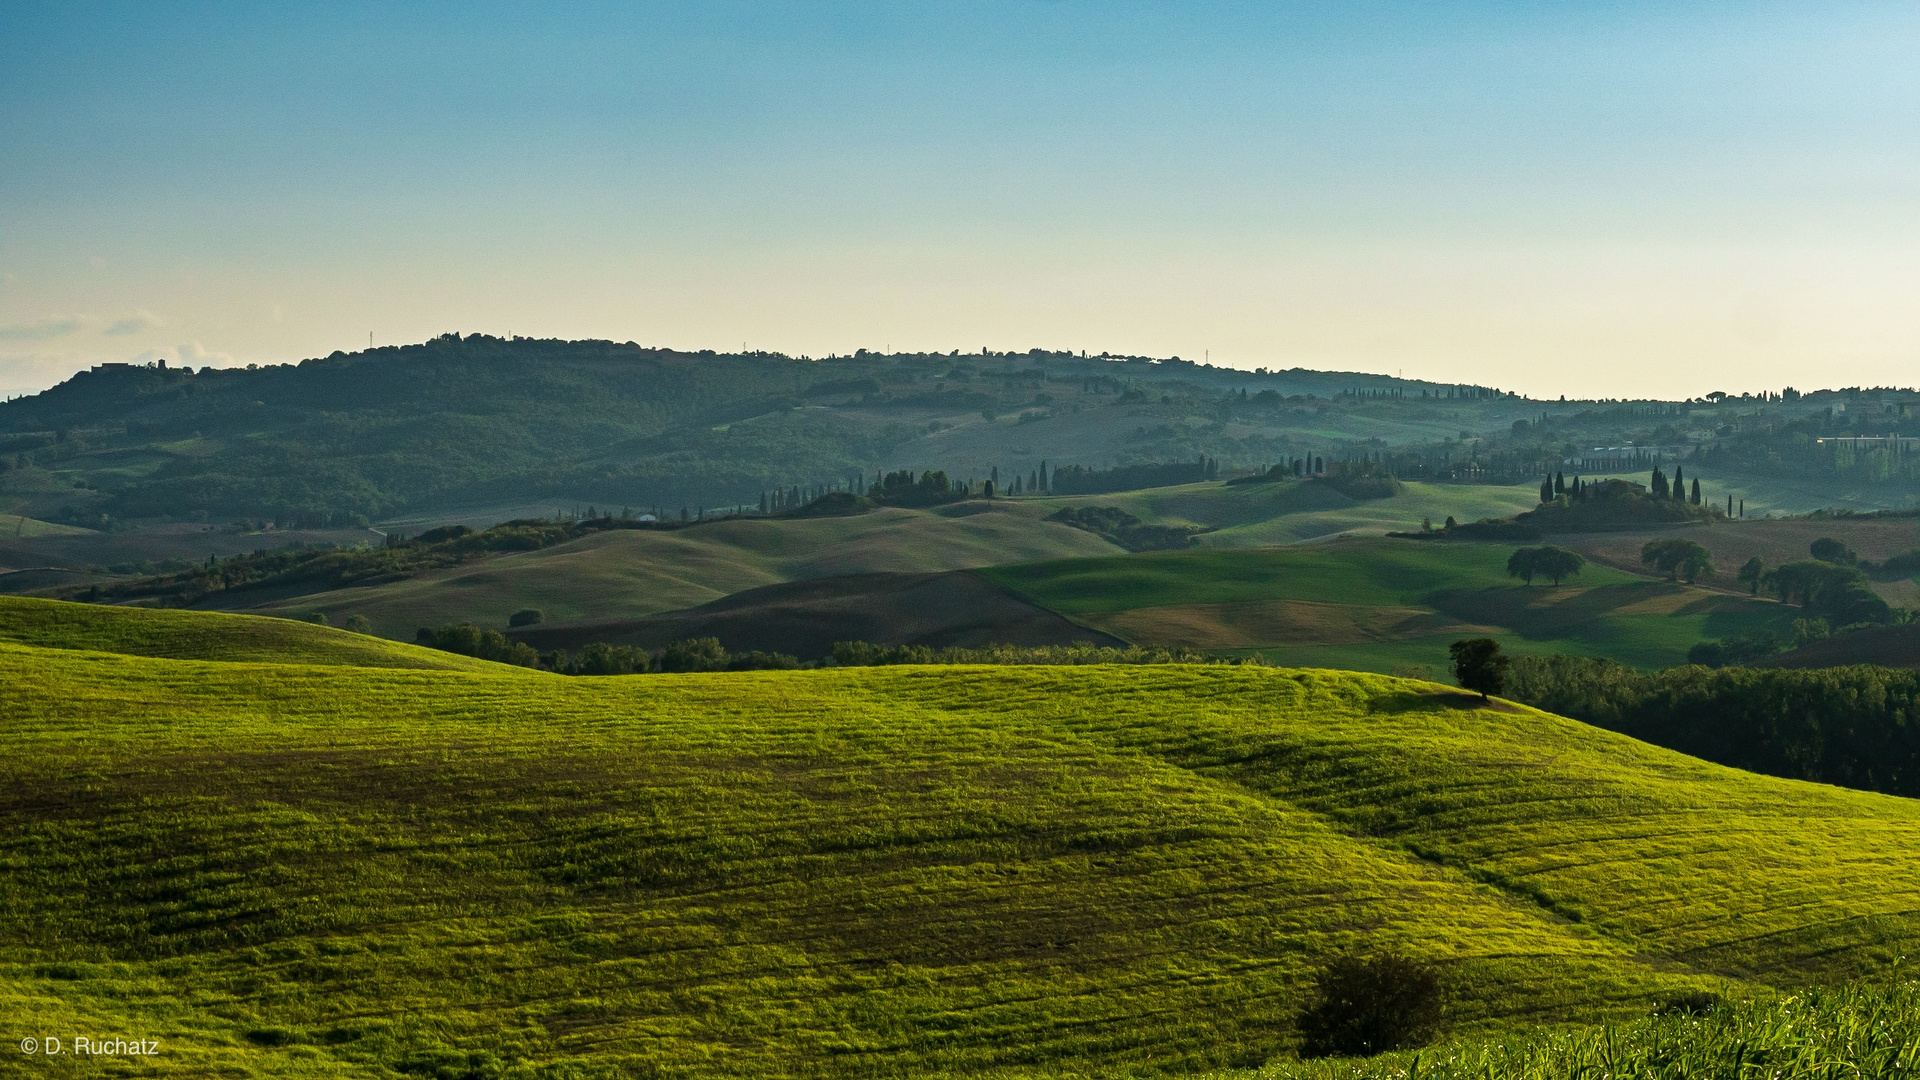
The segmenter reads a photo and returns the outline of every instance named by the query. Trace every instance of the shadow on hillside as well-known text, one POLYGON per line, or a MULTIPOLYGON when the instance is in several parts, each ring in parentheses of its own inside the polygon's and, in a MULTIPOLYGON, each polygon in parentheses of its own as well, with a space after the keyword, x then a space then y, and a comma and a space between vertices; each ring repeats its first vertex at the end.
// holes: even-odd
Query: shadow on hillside
POLYGON ((1509 627, 1525 637, 1557 636, 1617 612, 1622 608, 1675 592, 1680 586, 1650 582, 1582 588, 1575 586, 1547 587, 1543 586, 1439 591, 1421 598, 1443 613, 1470 622, 1509 627))
POLYGON ((1373 699, 1370 706, 1372 712, 1392 714, 1457 712, 1482 710, 1517 714, 1522 711, 1518 705, 1497 698, 1485 699, 1471 692, 1437 689, 1430 691, 1407 691, 1383 695, 1373 699))

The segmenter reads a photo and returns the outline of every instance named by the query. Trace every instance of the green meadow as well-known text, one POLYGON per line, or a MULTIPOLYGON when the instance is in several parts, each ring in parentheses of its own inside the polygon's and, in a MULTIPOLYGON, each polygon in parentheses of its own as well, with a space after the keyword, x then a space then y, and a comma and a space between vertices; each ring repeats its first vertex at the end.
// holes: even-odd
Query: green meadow
POLYGON ((1605 656, 1646 668, 1683 663, 1687 649, 1702 640, 1765 630, 1787 638, 1796 609, 1739 595, 1655 580, 1594 563, 1562 586, 1522 585, 1504 572, 1514 545, 1360 539, 1262 549, 1161 552, 994 567, 980 572, 1027 599, 1130 641, 1257 653, 1279 664, 1387 671, 1413 664, 1444 670, 1447 645, 1465 634, 1495 636, 1515 653, 1552 652, 1605 656))
POLYGON ((1502 1039, 1470 1041, 1360 1060, 1342 1059, 1281 1063, 1266 1069, 1233 1074, 1237 1080, 1406 1080, 1415 1076, 1441 1080, 1579 1080, 1592 1077, 1672 1077, 1676 1078, 1765 1077, 1769 1080, 1837 1080, 1842 1077, 1871 1077, 1900 1080, 1920 1075, 1920 985, 1905 971, 1897 975, 1725 1005, 1706 1011, 1676 1010, 1626 1023, 1611 1023, 1586 1029, 1541 1031, 1502 1039))
POLYGON ((232 662, 264 661, 449 670, 494 670, 496 665, 451 653, 286 619, 241 615, 209 618, 206 613, 161 609, 127 609, 0 595, 0 643, 59 649, 80 649, 159 658, 232 662))
POLYGON ((417 627, 467 621, 498 627, 518 608, 538 607, 551 619, 634 617, 693 607, 745 589, 791 580, 880 571, 909 572, 953 570, 1000 562, 1110 554, 1119 549, 1094 534, 978 503, 932 511, 887 508, 854 517, 734 519, 670 531, 615 530, 535 551, 493 556, 473 563, 397 581, 293 597, 234 593, 214 601, 294 618, 319 609, 337 623, 354 614, 367 616, 378 633, 410 640, 417 627))
POLYGON ((1116 555, 1120 549, 1096 535, 1045 519, 1068 506, 1117 506, 1151 523, 1201 525, 1200 546, 1238 548, 1292 543, 1347 533, 1374 534, 1419 527, 1422 518, 1505 516, 1538 503, 1534 489, 1412 484, 1393 498, 1357 502, 1324 485, 1301 483, 1234 485, 1207 483, 1096 496, 1008 498, 972 501, 931 510, 888 508, 852 517, 730 519, 677 530, 613 530, 535 551, 508 553, 399 580, 304 595, 242 591, 208 597, 209 605, 298 618, 318 609, 338 624, 353 614, 366 616, 380 634, 410 640, 416 627, 466 621, 498 626, 515 610, 534 606, 554 620, 632 618, 689 608, 747 589, 788 581, 856 573, 947 571, 1013 563, 1116 555))
MULTIPOLYGON (((911 667, 582 679, 483 665, 463 672, 353 665, 337 631, 301 626, 278 662, 127 655, 170 633, 218 639, 231 615, 90 608, 109 621, 173 620, 149 634, 41 613, 0 649, 0 1012, 21 1035, 92 1032, 159 1039, 165 1050, 129 1074, 189 1076, 1128 1076, 1285 1062, 1314 970, 1338 955, 1392 948, 1440 965, 1453 992, 1453 1036, 1491 1039, 1563 1022, 1631 1021, 1666 999, 1703 990, 1737 997, 1881 969, 1920 934, 1920 803, 1740 773, 1545 714, 1416 681, 1358 673, 1242 667, 911 667)), ((51 1077, 99 1075, 97 1061, 5 1054, 0 1072, 51 1077)))

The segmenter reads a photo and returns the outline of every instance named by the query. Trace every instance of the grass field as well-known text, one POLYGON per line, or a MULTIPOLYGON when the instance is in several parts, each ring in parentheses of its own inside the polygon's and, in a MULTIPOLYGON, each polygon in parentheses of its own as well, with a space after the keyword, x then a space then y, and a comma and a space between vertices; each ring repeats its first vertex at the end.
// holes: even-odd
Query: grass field
POLYGON ((493 670, 497 665, 450 653, 285 619, 172 610, 111 608, 23 597, 0 596, 0 642, 51 649, 71 649, 159 658, 232 662, 275 661, 367 667, 392 667, 446 670, 493 670))
POLYGON ((1201 525, 1216 530, 1201 537, 1203 547, 1240 547, 1288 543, 1351 532, 1375 534, 1418 526, 1423 516, 1467 519, 1511 513, 1537 501, 1531 490, 1444 485, 1410 485, 1402 497, 1359 503, 1317 484, 1238 485, 1210 483, 1100 496, 979 501, 933 510, 888 509, 857 517, 726 521, 673 532, 610 532, 536 552, 496 556, 475 564, 400 581, 315 595, 267 600, 237 594, 229 600, 268 613, 298 616, 322 609, 337 623, 352 614, 366 615, 385 636, 409 637, 417 626, 463 621, 499 626, 514 609, 537 606, 553 620, 627 619, 690 608, 742 590, 794 580, 867 572, 932 572, 1037 560, 1113 555, 1119 549, 1092 534, 1044 520, 1063 506, 1118 505, 1148 521, 1201 525))
MULTIPOLYGON (((535 606, 553 620, 630 618, 692 607, 750 588, 793 580, 867 572, 918 572, 960 569, 1006 561, 1111 554, 1119 549, 1091 533, 1021 515, 968 504, 945 511, 885 509, 854 517, 724 521, 676 531, 614 530, 538 551, 500 556, 402 581, 262 603, 257 611, 297 615, 320 609, 338 623, 354 613, 367 616, 379 634, 411 639, 416 627, 466 621, 501 628, 514 610, 535 606)), ((233 603, 260 603, 234 593, 233 603)))
MULTIPOLYGON (((1259 1064, 1286 1053, 1311 970, 1341 952, 1391 947, 1440 963, 1456 991, 1455 1030, 1497 1034, 1541 1022, 1633 1017, 1669 994, 1842 976, 1883 965, 1920 934, 1920 803, 1730 771, 1547 715, 1380 675, 1247 668, 897 668, 577 679, 506 669, 466 672, 159 659, 0 643, 0 1013, 22 1032, 156 1037, 166 1049, 135 1072, 179 1076, 670 1076, 1125 1075, 1259 1064)), ((98 1063, 71 1057, 23 1061, 8 1051, 0 1070, 51 1078, 99 1074, 98 1063)))
POLYGON ((15 514, 0 513, 0 538, 34 538, 46 536, 74 536, 91 535, 90 530, 40 520, 15 514))
POLYGON ((998 567, 980 573, 1035 602, 1135 643, 1255 651, 1280 664, 1386 671, 1417 664, 1444 671, 1447 644, 1464 635, 1494 635, 1515 652, 1560 652, 1604 656, 1647 668, 1682 663, 1687 649, 1701 640, 1766 629, 1784 636, 1797 608, 1640 577, 1603 565, 1591 565, 1568 584, 1523 586, 1504 573, 1513 545, 1353 540, 1265 549, 1168 552, 998 567))
POLYGON ((1515 1038, 1469 1042, 1378 1056, 1364 1061, 1345 1059, 1283 1063, 1267 1069, 1232 1074, 1241 1080, 1404 1080, 1416 1076, 1440 1080, 1582 1080, 1594 1077, 1716 1078, 1754 1076, 1777 1080, 1836 1080, 1845 1076, 1903 1080, 1920 1075, 1920 987, 1905 973, 1894 978, 1869 980, 1719 1007, 1701 1016, 1680 1011, 1624 1024, 1610 1024, 1582 1030, 1541 1032, 1515 1038))
MULTIPOLYGON (((1920 518, 1812 518, 1789 520, 1744 520, 1678 529, 1580 534, 1558 538, 1558 542, 1577 549, 1589 557, 1612 565, 1638 569, 1640 546, 1653 537, 1695 540, 1711 552, 1721 583, 1730 583, 1738 568, 1750 558, 1759 557, 1768 568, 1810 557, 1810 544, 1826 536, 1843 542, 1863 559, 1878 561, 1920 549, 1920 518)), ((1903 606, 1920 606, 1920 590, 1911 578, 1892 581, 1872 581, 1872 588, 1891 603, 1903 606)))
POLYGON ((1438 526, 1450 515, 1462 521, 1509 516, 1538 506, 1537 485, 1513 487, 1408 483, 1403 493, 1386 499, 1357 501, 1316 482, 1235 485, 1204 483, 1104 495, 1049 497, 1013 500, 1049 513, 1064 506, 1117 506, 1148 522, 1199 525, 1214 530, 1199 537, 1200 546, 1211 548, 1256 547, 1289 544, 1343 535, 1374 536, 1419 528, 1425 517, 1438 526))

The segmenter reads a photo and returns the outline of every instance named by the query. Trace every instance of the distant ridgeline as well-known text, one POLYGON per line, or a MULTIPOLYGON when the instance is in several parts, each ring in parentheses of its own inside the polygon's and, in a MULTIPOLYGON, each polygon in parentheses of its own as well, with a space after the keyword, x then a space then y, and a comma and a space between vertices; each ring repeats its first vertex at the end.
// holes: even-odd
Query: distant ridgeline
POLYGON ((1062 483, 1038 482, 1029 462, 1000 460, 999 493, 1053 490, 1090 493, 1205 479, 1229 462, 1271 461, 1289 446, 1331 448, 1347 420, 1365 414, 1368 431, 1383 430, 1425 435, 1436 415, 1463 426, 1502 425, 1523 406, 1511 395, 1482 388, 1448 388, 1348 373, 1225 369, 1184 361, 1049 351, 891 354, 862 353, 813 360, 772 353, 686 352, 629 343, 516 339, 448 334, 423 343, 244 369, 101 365, 43 393, 0 403, 0 494, 33 516, 99 528, 127 519, 272 522, 282 528, 344 527, 441 509, 546 501, 745 509, 778 490, 782 509, 876 469, 946 469, 953 483, 983 487, 1007 443, 1012 430, 1041 431, 1069 458, 1172 461, 1180 465, 1065 470, 1062 483), (1081 417, 1065 435, 1045 428, 1074 413, 1081 417))

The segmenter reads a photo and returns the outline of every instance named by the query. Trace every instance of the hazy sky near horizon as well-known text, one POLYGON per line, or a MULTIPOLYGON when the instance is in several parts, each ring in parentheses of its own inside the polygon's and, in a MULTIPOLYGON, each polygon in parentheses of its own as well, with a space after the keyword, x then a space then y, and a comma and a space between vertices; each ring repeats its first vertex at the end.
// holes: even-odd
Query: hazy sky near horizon
POLYGON ((0 7, 0 390, 40 389, 93 362, 163 357, 178 364, 278 362, 458 331, 792 352, 1050 348, 1182 356, 1230 365, 1364 370, 1570 396, 1691 396, 1709 391, 1920 383, 1920 12, 1914 3, 982 3, 230 4, 40 4, 0 7))

